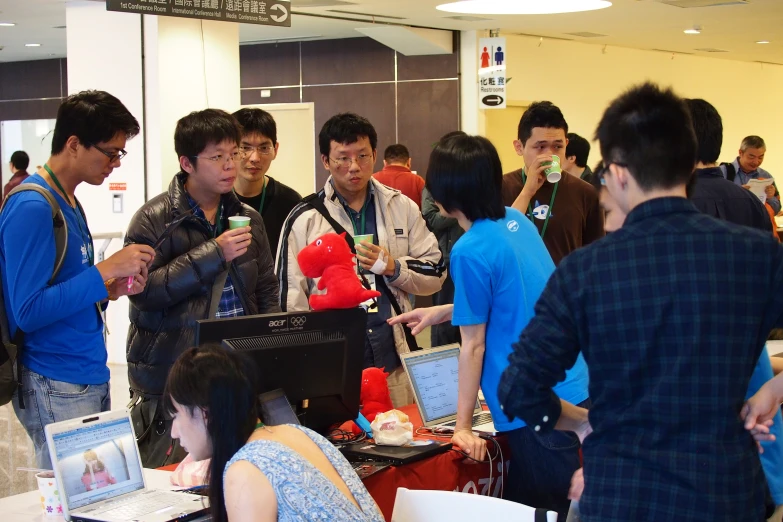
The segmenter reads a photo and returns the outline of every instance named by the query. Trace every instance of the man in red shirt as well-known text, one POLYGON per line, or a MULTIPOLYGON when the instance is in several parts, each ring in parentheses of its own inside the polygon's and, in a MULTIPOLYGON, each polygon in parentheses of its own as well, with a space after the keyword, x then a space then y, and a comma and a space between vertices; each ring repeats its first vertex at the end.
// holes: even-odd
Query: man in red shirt
POLYGON ((4 188, 2 196, 5 198, 11 190, 20 184, 29 177, 27 170, 29 163, 29 155, 25 152, 20 150, 13 153, 9 165, 12 176, 4 188))
POLYGON ((422 191, 424 187, 424 179, 410 171, 411 159, 408 149, 403 145, 397 143, 386 148, 384 154, 384 169, 374 174, 375 179, 386 186, 399 190, 403 194, 416 203, 421 211, 422 201, 422 191))

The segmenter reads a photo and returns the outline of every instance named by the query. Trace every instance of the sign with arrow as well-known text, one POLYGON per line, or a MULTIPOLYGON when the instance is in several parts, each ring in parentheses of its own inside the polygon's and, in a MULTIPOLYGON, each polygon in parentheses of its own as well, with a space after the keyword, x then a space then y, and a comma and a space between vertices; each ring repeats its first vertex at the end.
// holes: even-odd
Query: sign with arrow
POLYGON ((496 38, 483 38, 479 39, 478 57, 479 61, 479 109, 504 109, 506 105, 506 68, 507 58, 506 39, 502 37, 496 38))
POLYGON ((223 21, 283 27, 291 27, 291 2, 287 0, 106 0, 106 10, 113 11, 140 14, 146 14, 218 21, 223 21))

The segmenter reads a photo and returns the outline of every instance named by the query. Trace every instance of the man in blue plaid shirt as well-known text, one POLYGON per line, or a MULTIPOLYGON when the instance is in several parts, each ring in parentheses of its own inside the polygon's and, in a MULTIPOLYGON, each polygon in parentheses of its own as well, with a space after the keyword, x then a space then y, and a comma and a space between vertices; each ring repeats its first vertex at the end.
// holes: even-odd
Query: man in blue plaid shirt
POLYGON ((568 256, 555 271, 535 308, 536 315, 522 333, 499 387, 499 398, 508 417, 518 416, 542 433, 555 429, 578 431, 588 423, 587 411, 562 402, 551 390, 582 352, 589 368, 592 405, 588 419, 593 431, 584 441, 584 490, 579 504, 583 521, 764 521, 766 483, 754 442, 739 417, 749 381, 769 331, 783 323, 783 248, 765 233, 702 215, 686 198, 685 188, 696 161, 696 141, 687 106, 670 91, 646 84, 628 91, 610 105, 596 130, 606 167, 600 174, 607 189, 628 217, 620 230, 568 256))

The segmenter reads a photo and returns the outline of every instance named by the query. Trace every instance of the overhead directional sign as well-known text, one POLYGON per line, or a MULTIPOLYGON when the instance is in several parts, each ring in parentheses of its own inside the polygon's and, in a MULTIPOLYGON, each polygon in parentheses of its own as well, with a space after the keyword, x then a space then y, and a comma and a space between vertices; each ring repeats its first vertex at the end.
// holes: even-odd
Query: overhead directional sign
POLYGON ((201 19, 206 20, 223 21, 285 27, 291 27, 291 2, 287 0, 106 0, 106 8, 110 11, 201 19))
POLYGON ((480 38, 479 43, 478 55, 479 61, 479 109, 502 109, 506 107, 506 66, 507 60, 506 39, 502 37, 496 38, 480 38))

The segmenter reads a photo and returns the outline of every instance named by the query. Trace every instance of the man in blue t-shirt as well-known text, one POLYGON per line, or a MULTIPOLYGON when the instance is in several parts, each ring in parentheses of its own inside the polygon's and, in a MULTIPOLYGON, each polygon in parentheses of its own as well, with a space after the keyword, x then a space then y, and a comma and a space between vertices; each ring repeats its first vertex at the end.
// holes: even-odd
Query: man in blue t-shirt
MULTIPOLYGON (((454 304, 416 310, 393 319, 392 323, 403 322, 415 323, 414 334, 429 325, 449 320, 461 329, 462 341, 459 370, 459 394, 456 428, 451 442, 472 457, 482 461, 486 452, 485 442, 472 432, 471 419, 480 384, 497 428, 507 436, 512 452, 505 498, 536 507, 557 511, 564 520, 569 508, 568 491, 572 475, 579 467, 579 437, 587 434, 556 431, 544 436, 538 434, 540 426, 527 427, 521 419, 509 420, 500 407, 497 391, 500 377, 508 365, 508 358, 519 335, 534 314, 534 305, 555 268, 554 264, 535 226, 520 212, 502 205, 502 171, 496 149, 484 138, 461 135, 444 138, 433 151, 427 175, 427 186, 442 214, 456 219, 465 232, 451 252, 451 271, 455 288, 454 304)), ((559 398, 567 403, 582 404, 588 400, 588 375, 584 360, 579 358, 556 389, 559 398)))
POLYGON ((84 91, 67 98, 59 108, 52 141, 52 155, 42 168, 23 183, 35 183, 51 192, 62 210, 68 231, 66 256, 57 277, 50 287, 56 255, 55 240, 50 206, 43 196, 32 191, 22 192, 10 198, 0 217, 0 270, 11 338, 24 331, 19 367, 19 386, 12 401, 17 416, 34 443, 37 468, 52 469, 43 427, 49 424, 110 409, 109 378, 101 312, 109 300, 141 292, 146 284, 148 266, 155 254, 152 248, 142 245, 128 246, 99 264, 94 264, 92 239, 85 216, 73 193, 81 182, 99 186, 120 165, 126 141, 140 132, 138 122, 117 98, 103 91, 84 91))

